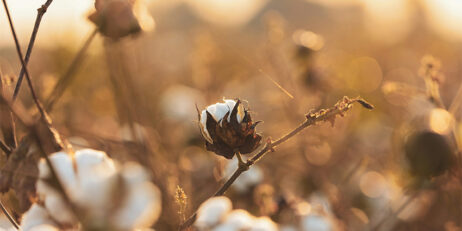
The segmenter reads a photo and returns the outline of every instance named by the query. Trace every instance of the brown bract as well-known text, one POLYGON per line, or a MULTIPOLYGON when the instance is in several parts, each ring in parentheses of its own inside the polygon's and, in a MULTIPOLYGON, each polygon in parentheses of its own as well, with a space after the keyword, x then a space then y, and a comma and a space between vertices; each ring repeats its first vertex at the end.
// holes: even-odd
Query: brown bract
POLYGON ((212 151, 219 155, 223 156, 228 159, 232 159, 236 152, 240 152, 242 154, 248 154, 255 150, 260 144, 262 137, 256 133, 255 128, 259 121, 253 123, 250 115, 247 110, 243 109, 239 99, 235 105, 231 112, 226 113, 222 119, 218 121, 206 110, 207 117, 206 124, 206 128, 213 142, 213 143, 206 141, 206 146, 207 150, 212 151), (244 115, 242 121, 239 123, 237 116, 239 114, 244 115))
POLYGON ((95 7, 96 11, 89 16, 89 20, 93 22, 98 28, 101 33, 106 36, 113 39, 118 39, 130 35, 136 34, 142 31, 138 21, 133 12, 133 7, 134 1, 126 0, 95 0, 95 7))

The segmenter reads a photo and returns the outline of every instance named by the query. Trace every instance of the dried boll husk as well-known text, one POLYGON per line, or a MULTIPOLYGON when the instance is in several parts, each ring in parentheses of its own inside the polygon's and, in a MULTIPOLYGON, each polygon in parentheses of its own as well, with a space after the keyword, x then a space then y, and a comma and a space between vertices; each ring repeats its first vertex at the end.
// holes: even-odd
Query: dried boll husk
POLYGON ((260 144, 262 137, 258 134, 256 132, 255 128, 259 121, 253 123, 250 114, 243 107, 240 100, 225 100, 225 104, 219 103, 208 107, 199 115, 199 119, 201 128, 201 132, 206 141, 206 146, 207 150, 212 151, 219 155, 223 156, 228 159, 231 159, 237 151, 243 154, 247 154, 253 152, 260 144), (220 113, 223 113, 219 107, 223 107, 228 106, 227 112, 221 117, 220 113), (233 107, 231 111, 231 106, 233 107))
POLYGON ((91 14, 88 18, 92 22, 97 26, 99 31, 105 36, 116 40, 129 35, 133 35, 137 34, 141 32, 141 28, 138 20, 135 15, 133 11, 134 1, 128 0, 95 0, 95 7, 96 11, 91 14))

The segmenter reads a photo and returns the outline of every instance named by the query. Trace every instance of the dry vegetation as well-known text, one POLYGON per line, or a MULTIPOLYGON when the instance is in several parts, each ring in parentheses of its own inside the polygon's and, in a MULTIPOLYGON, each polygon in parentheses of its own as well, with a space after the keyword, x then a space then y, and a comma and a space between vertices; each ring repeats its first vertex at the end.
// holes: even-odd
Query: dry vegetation
MULTIPOLYGON (((439 230, 454 231, 462 229, 462 133, 461 117, 462 91, 460 41, 444 38, 431 31, 420 18, 412 18, 414 27, 402 38, 371 37, 361 26, 370 23, 357 6, 329 7, 306 1, 272 1, 254 0, 261 8, 251 17, 237 16, 238 25, 224 25, 232 17, 221 11, 223 18, 215 21, 204 15, 210 6, 189 0, 167 7, 148 7, 140 4, 141 0, 96 0, 90 13, 81 17, 93 25, 85 40, 75 44, 58 40, 51 46, 34 46, 42 31, 40 25, 59 23, 47 20, 47 13, 54 10, 54 0, 46 0, 38 11, 36 21, 28 44, 21 44, 15 29, 15 20, 6 0, 2 0, 8 28, 0 28, 3 37, 15 42, 0 48, 0 200, 3 213, 0 217, 0 230, 82 230, 171 230, 280 231, 405 230, 439 230), (155 19, 155 27, 149 23, 150 15, 155 19)), ((424 14, 424 4, 417 1, 405 1, 419 14, 424 14)), ((254 5, 229 8, 233 14, 254 5)), ((386 34, 387 28, 376 25, 375 30, 386 34)))

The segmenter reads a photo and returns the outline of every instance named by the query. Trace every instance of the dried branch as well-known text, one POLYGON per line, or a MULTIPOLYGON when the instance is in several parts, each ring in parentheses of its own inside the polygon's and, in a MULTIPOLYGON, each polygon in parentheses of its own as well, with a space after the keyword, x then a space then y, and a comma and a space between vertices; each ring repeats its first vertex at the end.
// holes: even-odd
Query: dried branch
MULTIPOLYGON (((0 117, 2 121, 2 123, 0 123, 0 130, 3 135, 4 143, 9 149, 13 149, 17 147, 17 144, 15 130, 15 123, 14 121, 11 113, 5 105, 1 104, 0 105, 0 117)), ((0 94, 3 94, 4 90, 2 74, 0 70, 0 94)), ((9 155, 7 152, 7 156, 9 155)))
MULTIPOLYGON (((29 61, 30 57, 35 41, 41 21, 48 8, 52 2, 54 0, 48 0, 38 9, 37 10, 37 14, 34 27, 30 39, 24 60, 25 64, 27 65, 29 61)), ((22 67, 15 87, 13 95, 13 102, 15 101, 19 93, 20 88, 21 86, 25 71, 24 67, 22 67)))
POLYGON ((11 223, 16 229, 16 230, 20 230, 20 228, 18 224, 8 211, 5 207, 1 201, 0 202, 0 207, 5 216, 6 216, 11 223))
MULTIPOLYGON (((308 113, 306 116, 306 120, 302 123, 296 128, 287 134, 275 141, 268 139, 266 143, 263 148, 246 162, 239 165, 238 169, 234 172, 232 176, 221 186, 213 196, 214 197, 223 195, 240 175, 247 170, 264 156, 266 153, 275 151, 274 148, 279 145, 285 142, 302 131, 303 130, 308 127, 314 125, 318 123, 327 121, 332 123, 333 126, 337 115, 343 116, 345 112, 349 110, 353 105, 353 103, 358 103, 369 110, 374 108, 371 104, 364 100, 358 97, 353 99, 351 99, 345 96, 342 100, 338 101, 334 106, 328 109, 322 109, 315 113, 308 113)), ((197 211, 184 222, 184 223, 180 225, 179 230, 183 230, 191 226, 195 222, 197 215, 197 211)))
POLYGON ((11 154, 12 150, 5 144, 1 141, 0 142, 0 149, 6 153, 7 155, 11 154))
POLYGON ((72 61, 69 67, 65 73, 58 81, 52 92, 49 97, 46 103, 46 110, 51 111, 54 105, 59 99, 63 94, 66 88, 72 81, 78 65, 82 60, 86 51, 91 43, 95 37, 97 33, 97 29, 94 29, 84 43, 84 44, 80 49, 72 61))
POLYGON ((44 110, 41 104, 38 99, 37 95, 33 87, 30 76, 29 72, 23 58, 24 57, 21 50, 17 36, 15 30, 13 23, 8 7, 6 0, 2 0, 8 19, 11 31, 12 34, 14 39, 16 48, 22 67, 24 70, 29 87, 34 101, 39 111, 42 116, 42 118, 46 118, 46 115, 44 110))

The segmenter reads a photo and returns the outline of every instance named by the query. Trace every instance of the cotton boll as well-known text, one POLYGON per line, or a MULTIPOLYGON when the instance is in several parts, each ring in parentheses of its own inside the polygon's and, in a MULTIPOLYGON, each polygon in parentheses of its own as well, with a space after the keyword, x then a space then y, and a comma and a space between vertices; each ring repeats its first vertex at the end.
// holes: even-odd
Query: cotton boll
POLYGON ((286 226, 282 226, 280 229, 280 231, 298 231, 298 230, 295 226, 289 225, 284 225, 286 226))
POLYGON ((182 122, 187 121, 191 121, 197 118, 195 105, 200 105, 204 103, 204 99, 202 93, 198 90, 187 86, 181 85, 174 85, 163 91, 160 101, 163 113, 164 113, 166 118, 176 120, 182 122))
MULTIPOLYGON (((53 167, 57 174, 60 181, 68 185, 72 185, 75 181, 75 177, 72 160, 67 153, 63 152, 57 152, 49 157, 53 167)), ((51 177, 51 172, 46 161, 42 159, 39 164, 39 179, 43 179, 51 177)))
POLYGON ((251 153, 259 147, 262 138, 260 134, 256 133, 256 126, 259 122, 253 123, 249 112, 243 106, 240 100, 224 100, 224 103, 217 103, 209 106, 201 112, 199 122, 201 132, 206 141, 206 149, 215 153, 228 159, 232 159, 236 152, 243 154, 251 153), (224 119, 225 115, 228 118, 224 119))
POLYGON ((73 191, 71 195, 75 202, 80 206, 90 211, 92 216, 95 216, 95 220, 99 218, 103 218, 104 212, 110 205, 109 201, 113 186, 116 181, 115 175, 117 171, 113 162, 104 152, 97 151, 90 149, 84 149, 76 152, 75 155, 77 182, 74 187, 79 189, 73 191))
POLYGON ((276 231, 278 230, 278 226, 268 217, 259 217, 255 219, 253 223, 252 228, 249 229, 249 231, 276 231))
POLYGON ((221 196, 219 197, 214 197, 209 199, 203 203, 201 205, 198 210, 198 215, 195 224, 196 228, 202 229, 209 228, 214 226, 232 209, 232 203, 227 197, 221 196))
POLYGON ((56 227, 52 225, 46 224, 41 224, 43 225, 39 225, 32 228, 27 231, 58 231, 61 230, 56 227))
POLYGON ((45 203, 45 207, 52 218, 58 222, 62 224, 71 224, 76 222, 77 221, 69 207, 64 201, 64 200, 61 195, 54 191, 49 193, 48 194, 45 198, 44 205, 45 203))
MULTIPOLYGON (((74 223, 76 220, 69 208, 64 201, 60 194, 51 186, 46 181, 47 179, 51 179, 51 172, 46 161, 42 159, 39 164, 39 180, 37 183, 37 192, 40 198, 44 201, 45 207, 49 214, 58 222, 67 224, 74 223)), ((73 170, 73 166, 71 158, 65 152, 59 152, 50 156, 49 159, 57 175, 60 182, 66 190, 66 193, 73 192, 75 188, 76 177, 73 170)))
POLYGON ((125 196, 124 201, 113 217, 114 224, 119 228, 123 230, 137 228, 148 228, 156 221, 160 214, 161 208, 161 200, 160 191, 158 188, 148 181, 148 176, 142 167, 134 163, 127 163, 123 168, 121 174, 124 181, 124 186, 127 191, 125 196))
POLYGON ((23 216, 21 224, 21 229, 24 231, 30 231, 34 229, 32 228, 42 225, 48 225, 52 226, 56 225, 51 219, 46 209, 39 205, 35 204, 31 206, 31 207, 23 216))
POLYGON ((3 231, 16 231, 16 229, 11 223, 6 216, 2 213, 0 213, 0 230, 3 231))
POLYGON ((234 210, 227 214, 222 223, 212 230, 215 231, 231 231, 242 230, 246 230, 250 229, 253 225, 254 221, 254 217, 250 214, 247 211, 238 209, 239 210, 234 210))
MULTIPOLYGON (((135 163, 128 163, 120 167, 103 152, 90 149, 81 149, 72 155, 61 152, 53 154, 49 157, 62 185, 73 204, 82 210, 86 218, 86 225, 93 227, 102 227, 109 225, 121 230, 133 230, 137 228, 149 228, 158 219, 161 208, 160 190, 150 182, 148 175, 142 167, 135 163), (114 192, 118 193, 120 202, 113 211, 114 192)), ((78 225, 77 221, 60 193, 46 182, 52 177, 44 159, 39 163, 40 179, 37 184, 37 191, 44 204, 46 214, 61 225, 78 225)))
POLYGON ((331 231, 333 230, 333 226, 329 218, 319 215, 312 214, 302 217, 301 223, 302 229, 304 231, 331 231))

